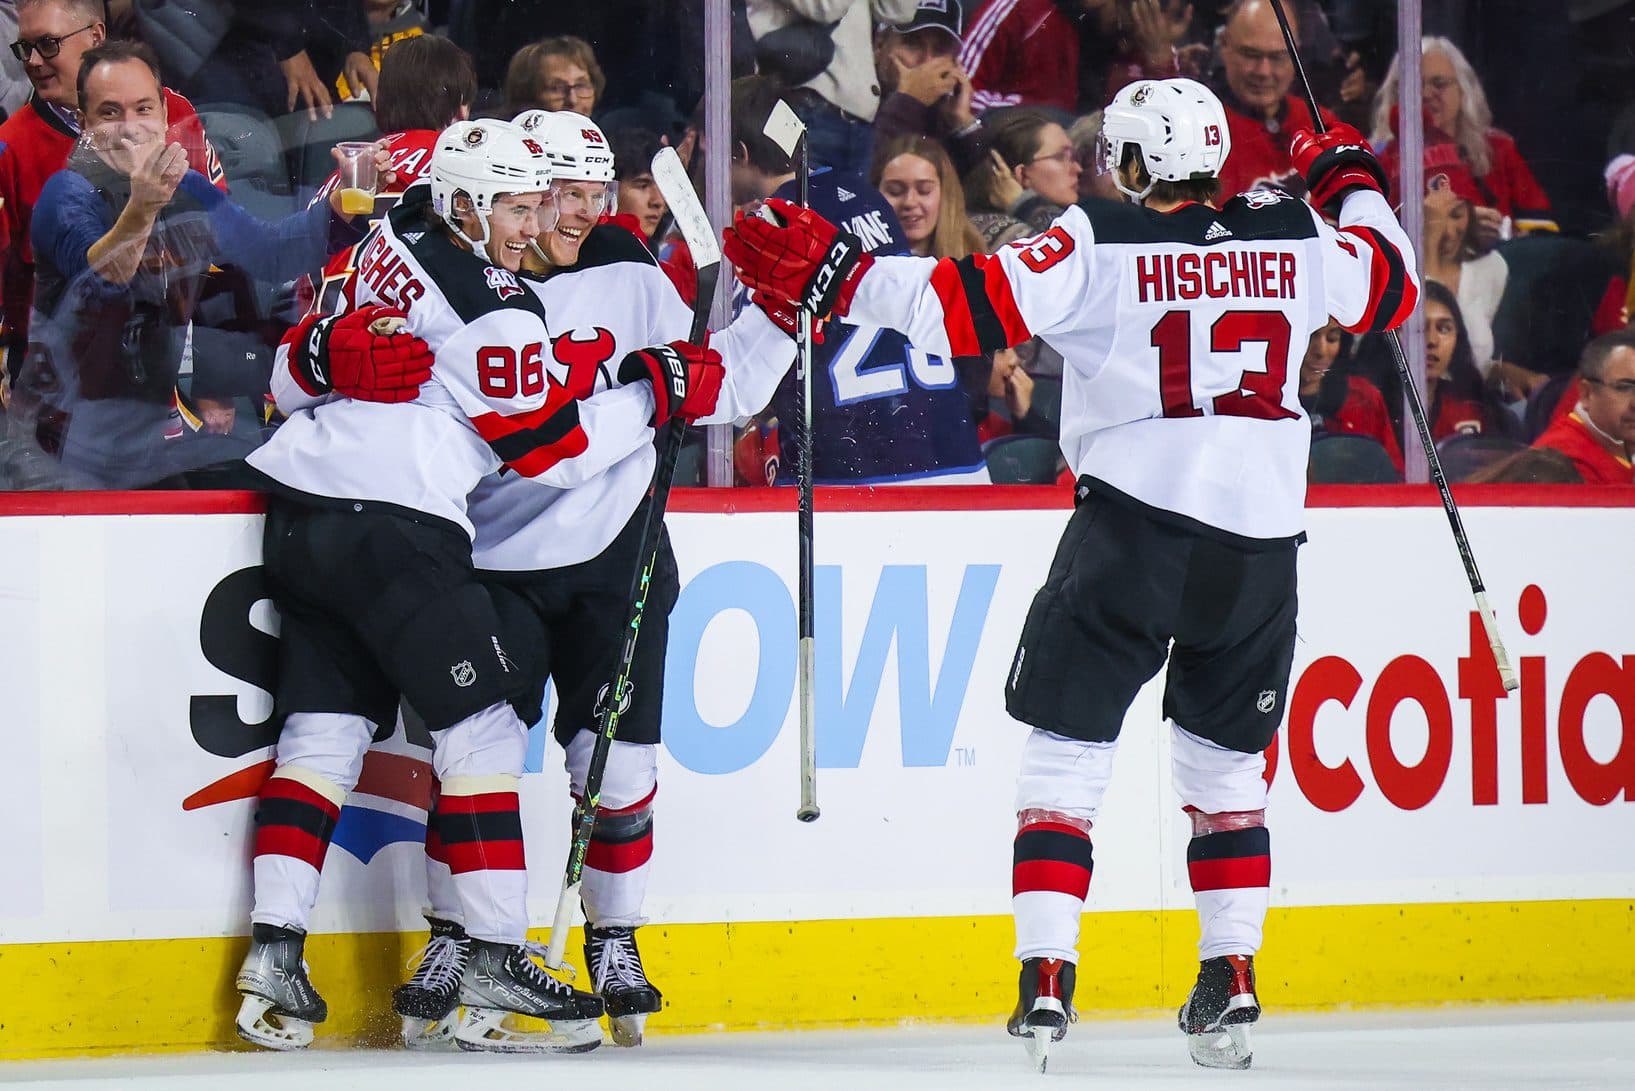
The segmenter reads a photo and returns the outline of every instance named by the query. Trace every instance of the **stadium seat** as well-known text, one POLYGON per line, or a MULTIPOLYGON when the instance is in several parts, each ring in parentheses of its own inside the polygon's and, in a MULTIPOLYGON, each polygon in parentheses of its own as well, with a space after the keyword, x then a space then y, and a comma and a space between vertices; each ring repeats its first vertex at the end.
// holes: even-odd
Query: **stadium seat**
POLYGON ((1370 437, 1343 433, 1316 433, 1311 442, 1308 481, 1315 484, 1379 484, 1400 483, 1402 479, 1384 446, 1370 437))
POLYGON ((1013 435, 994 438, 982 446, 992 481, 997 484, 1053 484, 1058 476, 1061 459, 1057 442, 1051 438, 1029 435, 1013 435))
POLYGON ((708 447, 702 436, 690 438, 682 447, 678 455, 673 481, 674 487, 687 487, 700 486, 705 483, 704 473, 708 447))
POLYGON ((1052 435, 1059 435, 1060 427, 1062 392, 1062 382, 1059 378, 1035 377, 1032 401, 1032 409, 1035 414, 1050 422, 1052 435))
POLYGON ((1451 482, 1466 482, 1471 476, 1525 448, 1526 444, 1503 436, 1482 434, 1460 434, 1446 437, 1437 443, 1437 451, 1446 478, 1451 482))
POLYGON ((198 114, 209 139, 219 156, 235 202, 261 220, 276 220, 296 210, 295 199, 290 187, 290 175, 278 132, 265 117, 242 112, 243 108, 229 104, 221 108, 207 107, 199 109, 198 114))
POLYGON ((372 110, 367 104, 345 102, 336 104, 331 117, 311 120, 303 109, 277 119, 275 124, 287 156, 292 179, 297 189, 307 194, 323 183, 336 167, 330 150, 339 142, 372 140, 380 136, 372 110))
POLYGON ((1530 442, 1537 439, 1549 426, 1560 402, 1568 393, 1568 388, 1574 385, 1578 373, 1572 372, 1553 376, 1529 397, 1524 416, 1524 438, 1530 442))

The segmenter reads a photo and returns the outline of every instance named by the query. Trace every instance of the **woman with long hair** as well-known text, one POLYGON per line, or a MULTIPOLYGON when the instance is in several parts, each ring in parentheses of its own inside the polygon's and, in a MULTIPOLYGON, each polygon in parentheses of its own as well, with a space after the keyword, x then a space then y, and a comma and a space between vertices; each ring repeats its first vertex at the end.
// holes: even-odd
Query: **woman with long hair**
POLYGON ((1455 434, 1489 434, 1508 435, 1513 430, 1508 413, 1491 398, 1476 364, 1463 315, 1453 292, 1440 282, 1428 279, 1423 282, 1422 304, 1426 341, 1425 383, 1427 392, 1427 412, 1433 438, 1438 441, 1455 434))
POLYGON ((972 210, 971 219, 984 238, 984 249, 990 252, 1016 238, 1042 231, 1079 198, 1078 187, 1082 169, 1067 130, 1038 111, 1017 108, 986 124, 990 145, 990 161, 973 167, 965 176, 972 210))
POLYGON ((1374 384, 1352 372, 1345 362, 1350 337, 1332 318, 1327 325, 1311 335, 1300 368, 1299 398, 1309 417, 1314 432, 1362 435, 1379 442, 1389 455, 1399 474, 1403 472, 1403 457, 1382 395, 1374 384))
POLYGON ((896 213, 912 252, 919 256, 960 258, 982 249, 982 240, 966 215, 965 194, 947 152, 939 142, 924 136, 907 133, 887 141, 878 148, 870 172, 870 182, 879 190, 896 213))
MULTIPOLYGON (((1548 198, 1509 135, 1493 127, 1491 109, 1475 71, 1460 50, 1447 38, 1428 36, 1422 39, 1422 98, 1425 120, 1424 172, 1427 179, 1446 174, 1455 193, 1473 205, 1476 249, 1485 253, 1504 235, 1506 221, 1515 233, 1557 230, 1548 198)), ((1393 59, 1376 100, 1372 141, 1380 150, 1380 159, 1393 186, 1392 202, 1400 202, 1400 149, 1396 138, 1399 121, 1400 59, 1393 59)))

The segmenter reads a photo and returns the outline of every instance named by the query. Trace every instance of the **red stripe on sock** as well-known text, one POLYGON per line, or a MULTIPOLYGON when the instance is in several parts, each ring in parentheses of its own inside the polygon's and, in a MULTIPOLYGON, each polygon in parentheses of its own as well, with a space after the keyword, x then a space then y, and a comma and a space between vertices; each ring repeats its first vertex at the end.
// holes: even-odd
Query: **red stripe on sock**
POLYGON ((283 825, 260 826, 256 831, 253 851, 255 856, 285 856, 301 861, 320 871, 327 852, 328 842, 302 830, 283 825))
POLYGON ((486 870, 526 870, 523 841, 518 840, 501 841, 476 841, 443 845, 444 856, 452 874, 461 875, 486 870))
POLYGON ((1021 893, 1047 891, 1061 893, 1084 899, 1087 895, 1091 877, 1091 870, 1062 861, 1042 860, 1032 860, 1013 865, 1013 897, 1021 893))
POLYGON ((1270 882, 1270 856, 1262 855, 1246 857, 1190 861, 1188 867, 1192 888, 1195 892, 1243 888, 1268 887, 1270 882))
POLYGON ((436 862, 447 865, 447 854, 441 838, 437 831, 435 821, 430 819, 428 823, 425 844, 425 851, 428 858, 436 862))
POLYGON ((627 873, 647 863, 651 859, 653 848, 653 839, 650 833, 634 841, 619 843, 604 842, 593 838, 589 844, 585 860, 585 868, 612 873, 627 873))

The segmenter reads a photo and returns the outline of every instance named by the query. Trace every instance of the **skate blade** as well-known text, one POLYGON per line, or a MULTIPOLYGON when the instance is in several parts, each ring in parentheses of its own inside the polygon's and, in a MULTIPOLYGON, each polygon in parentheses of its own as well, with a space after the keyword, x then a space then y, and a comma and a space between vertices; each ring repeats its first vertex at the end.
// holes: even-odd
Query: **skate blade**
POLYGON ((1250 1029, 1248 1025, 1226 1025, 1216 1031, 1187 1035, 1188 1048, 1193 1061, 1200 1066, 1221 1069, 1241 1070, 1250 1068, 1252 1061, 1252 1053, 1250 1041, 1250 1029))
POLYGON ((507 1022, 519 1013, 490 1008, 465 1007, 462 1012, 453 1035, 458 1048, 469 1051, 512 1053, 573 1053, 591 1051, 602 1044, 601 1029, 598 1020, 558 1020, 546 1024, 542 1019, 529 1021, 550 1028, 544 1032, 521 1029, 507 1022))
POLYGON ((648 1014, 644 1012, 609 1018, 609 1026, 612 1040, 615 1045, 623 1047, 636 1047, 641 1045, 643 1041, 645 1024, 648 1014))
POLYGON ((456 1050, 455 1031, 458 1020, 458 1009, 442 1019, 434 1020, 402 1015, 402 1038, 405 1048, 416 1051, 440 1052, 456 1050))
POLYGON ((1028 1032, 1024 1038, 1026 1049, 1038 1072, 1043 1075, 1047 1069, 1050 1050, 1054 1039, 1053 1028, 1043 1025, 1036 1025, 1026 1028, 1028 1032))
POLYGON ((235 1020, 235 1027, 240 1038, 252 1044, 272 1050, 290 1051, 307 1048, 314 1039, 313 1023, 276 1012, 270 1000, 257 995, 245 994, 235 1020))

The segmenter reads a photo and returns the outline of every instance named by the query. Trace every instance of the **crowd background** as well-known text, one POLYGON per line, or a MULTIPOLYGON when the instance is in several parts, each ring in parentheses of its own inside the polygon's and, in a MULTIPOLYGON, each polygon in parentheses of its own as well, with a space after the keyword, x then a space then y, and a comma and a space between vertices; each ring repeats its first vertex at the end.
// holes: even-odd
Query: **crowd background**
MULTIPOLYGON (((1268 0, 729 0, 730 42, 706 41, 706 0, 281 0, 0 0, 0 110, 0 233, 4 361, 0 488, 214 487, 241 483, 241 457, 277 425, 266 391, 276 341, 312 301, 324 255, 353 241, 365 225, 330 213, 335 145, 387 136, 404 156, 415 134, 467 115, 509 117, 526 108, 580 111, 603 127, 618 159, 617 223, 646 239, 683 296, 693 293, 691 258, 665 228, 664 204, 645 168, 658 146, 676 146, 702 183, 710 156, 731 159, 731 207, 744 207, 786 185, 790 171, 754 139, 770 103, 785 100, 807 123, 812 159, 838 194, 866 186, 885 203, 880 243, 893 251, 954 257, 992 251, 1041 229, 1073 202, 1117 199, 1093 163, 1102 103, 1133 79, 1186 75, 1208 82, 1226 103, 1233 136, 1225 192, 1266 186, 1301 193, 1286 150, 1291 130, 1310 123, 1268 0), (142 87, 81 78, 84 55, 124 40, 146 43, 179 181, 156 180, 139 142, 142 87), (705 56, 730 51, 733 112, 729 148, 703 141, 705 56), (132 267, 110 274, 107 254, 137 220, 132 267)), ((1394 179, 1392 202, 1416 202, 1424 219, 1424 388, 1437 443, 1453 480, 1630 483, 1635 436, 1635 274, 1635 3, 1630 0, 1423 0, 1420 89, 1401 88, 1397 3, 1380 0, 1289 0, 1306 65, 1326 114, 1364 131, 1394 179), (1418 106, 1424 130, 1423 185, 1404 193, 1400 131, 1404 106, 1418 106)), ((1050 483, 1065 474, 1055 445, 1062 361, 1041 342, 987 357, 940 361, 869 331, 836 331, 819 360, 818 470, 821 481, 968 480, 1050 483)), ((1312 418, 1314 482, 1401 481, 1416 440, 1387 347, 1330 326, 1313 337, 1300 364, 1300 394, 1312 418)), ((683 459, 680 483, 787 482, 794 460, 783 398, 731 436, 731 471, 710 467, 702 440, 683 459)))

